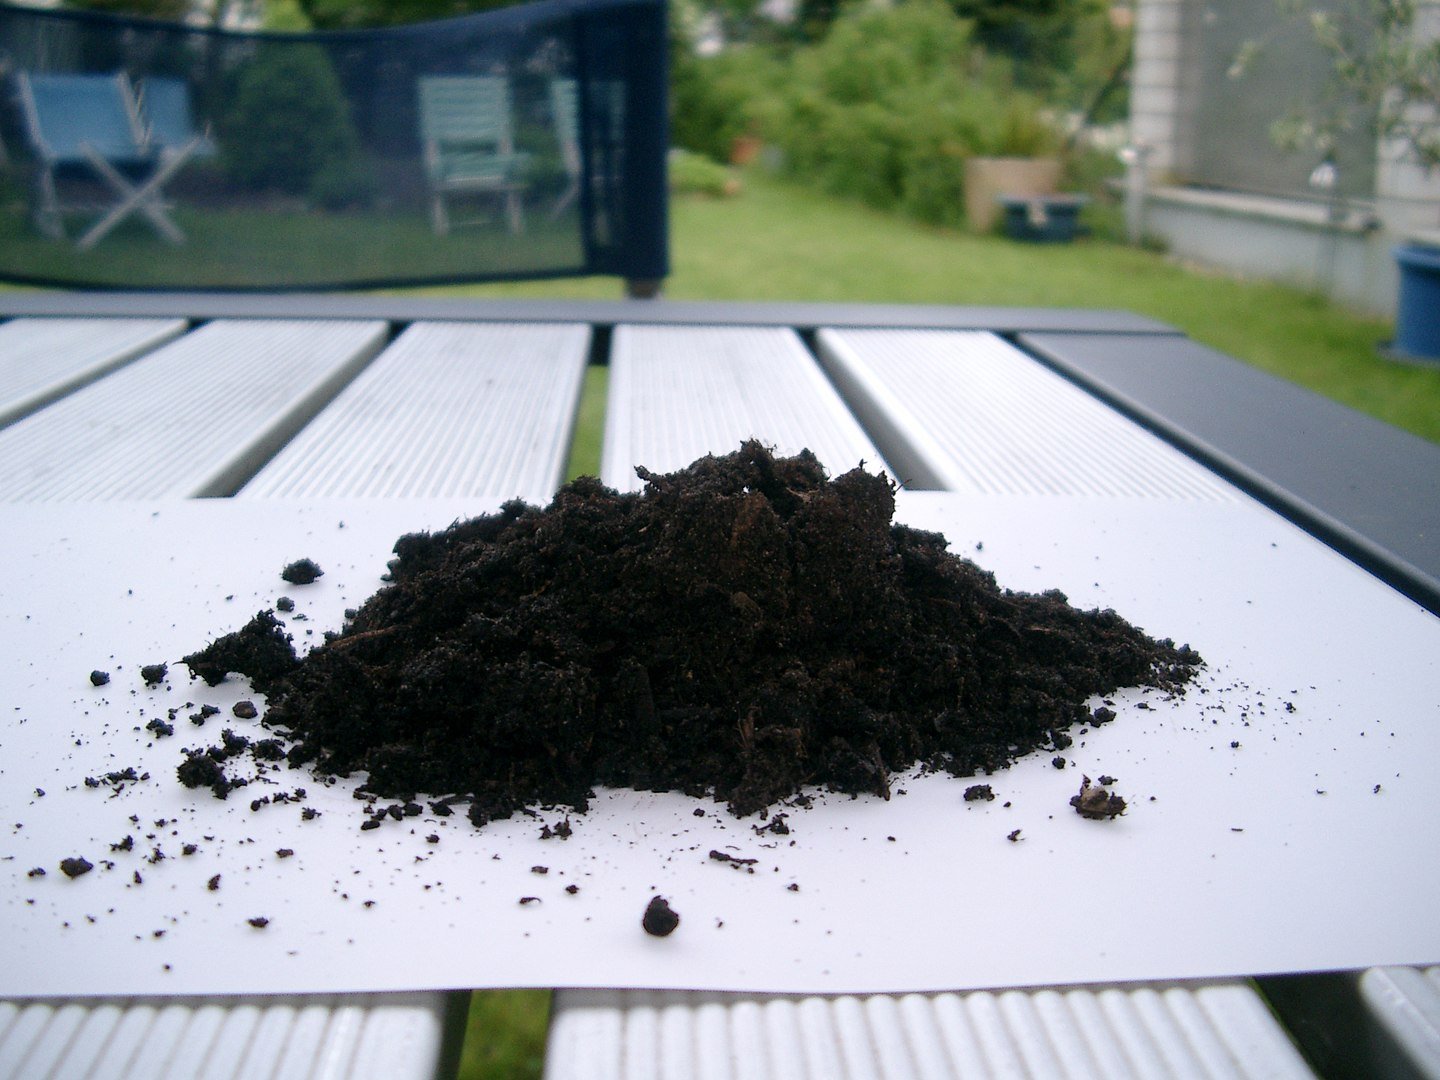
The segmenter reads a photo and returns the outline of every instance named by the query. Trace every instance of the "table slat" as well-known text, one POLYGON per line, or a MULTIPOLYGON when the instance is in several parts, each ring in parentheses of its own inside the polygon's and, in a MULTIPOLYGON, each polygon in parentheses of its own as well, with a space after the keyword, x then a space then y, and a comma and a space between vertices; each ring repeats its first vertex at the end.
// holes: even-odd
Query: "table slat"
POLYGON ((829 374, 895 467, 905 487, 985 494, 1052 495, 1226 501, 1235 497, 1222 482, 1172 447, 1084 393, 992 333, 956 331, 824 329, 817 334, 817 350, 829 374))
POLYGON ((926 994, 820 997, 569 989, 556 995, 546 1057, 546 1080, 663 1076, 677 1080, 713 1076, 773 1080, 834 1080, 838 1078, 1066 1077, 1108 1080, 1154 1076, 1305 1078, 1314 1075, 1255 992, 1245 983, 1225 982, 926 994))
POLYGON ((389 332, 384 322, 213 322, 0 432, 0 501, 97 500, 145 499, 229 494, 269 457, 382 348, 389 332))
POLYGON ((188 323, 182 319, 92 319, 24 318, 0 324, 0 429, 114 370, 183 333, 188 323))
POLYGON ((546 503, 563 480, 590 345, 590 329, 583 325, 425 323, 412 325, 237 494, 245 498, 416 497, 490 496, 546 503))
POLYGON ((842 402, 794 330, 757 327, 665 327, 628 325, 615 328, 610 361, 610 383, 601 472, 603 482, 620 490, 636 490, 641 485, 633 470, 638 464, 657 472, 673 471, 705 455, 729 453, 752 436, 787 456, 809 448, 834 476, 865 462, 873 472, 885 467, 881 455, 842 402))

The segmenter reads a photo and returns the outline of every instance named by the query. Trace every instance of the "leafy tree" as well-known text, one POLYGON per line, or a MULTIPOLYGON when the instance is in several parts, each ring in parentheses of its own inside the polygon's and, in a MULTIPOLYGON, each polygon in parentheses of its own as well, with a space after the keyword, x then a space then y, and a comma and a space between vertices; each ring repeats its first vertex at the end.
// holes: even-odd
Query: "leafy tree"
POLYGON ((223 165, 234 182, 246 188, 298 195, 308 193, 318 180, 353 166, 359 145, 340 83, 324 51, 317 47, 282 43, 266 48, 240 72, 221 123, 223 165))
POLYGON ((1046 85, 1060 72, 1069 70, 1075 59, 1074 41, 1077 25, 1086 15, 1102 5, 1096 0, 948 0, 956 14, 973 24, 976 42, 990 53, 1011 58, 1022 81, 1032 85, 1046 85))
POLYGON ((1227 74, 1234 81, 1278 59, 1267 55, 1295 21, 1308 28, 1309 44, 1328 59, 1330 67, 1324 83, 1274 121, 1270 129, 1271 141, 1284 152, 1307 153, 1329 166, 1342 161, 1348 142, 1357 136, 1369 145, 1377 135, 1402 157, 1429 170, 1440 168, 1440 33, 1421 17, 1421 5, 1414 0, 1340 0, 1320 7, 1305 0, 1275 0, 1278 11, 1287 18, 1268 33, 1242 42, 1227 74))
POLYGON ((116 15, 138 16, 168 21, 181 21, 190 10, 189 0, 66 0, 65 7, 70 9, 116 15))
POLYGON ((397 25, 442 19, 508 6, 517 0, 299 0, 300 9, 316 29, 354 29, 397 25))

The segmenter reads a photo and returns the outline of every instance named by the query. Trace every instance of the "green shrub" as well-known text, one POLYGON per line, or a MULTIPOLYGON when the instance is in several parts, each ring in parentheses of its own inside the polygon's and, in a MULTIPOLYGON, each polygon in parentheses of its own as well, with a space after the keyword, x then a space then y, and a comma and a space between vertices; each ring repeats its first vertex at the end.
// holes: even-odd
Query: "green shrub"
POLYGON ((704 156, 679 148, 670 151, 668 163, 669 187, 671 192, 677 194, 695 194, 718 198, 732 196, 739 193, 740 182, 729 169, 704 156))
POLYGON ((823 42, 796 52, 788 81, 780 86, 777 103, 761 116, 762 134, 782 151, 787 171, 829 192, 939 225, 958 225, 963 211, 963 160, 970 155, 1031 154, 1053 151, 1060 140, 1043 118, 1039 100, 1016 87, 1007 64, 988 57, 971 42, 970 27, 939 0, 910 0, 894 8, 853 8, 838 18, 823 42))
MULTIPOLYGON (((354 168, 358 142, 341 85, 323 49, 289 42, 268 47, 262 43, 259 55, 240 70, 220 127, 223 164, 230 178, 241 187, 293 195, 308 195, 318 176, 337 177, 354 168)), ((326 189, 333 191, 336 179, 325 179, 326 189)))
POLYGON ((357 156, 346 160, 338 160, 326 163, 317 170, 309 184, 309 196, 316 206, 331 211, 364 210, 374 205, 378 189, 377 178, 372 170, 357 156))
POLYGON ((713 56, 699 57, 681 49, 675 54, 671 79, 671 144, 721 162, 727 161, 735 138, 763 130, 784 73, 775 55, 761 47, 734 47, 713 56))
POLYGON ((988 55, 973 42, 971 24, 958 18, 944 0, 910 0, 888 8, 857 4, 846 8, 821 41, 785 54, 751 44, 702 59, 680 49, 674 62, 672 138, 674 144, 724 161, 735 136, 753 132, 774 148, 786 172, 827 192, 938 225, 958 225, 963 217, 963 162, 970 156, 1031 156, 1058 152, 1062 140, 1045 116, 1040 99, 1018 87, 1011 63, 988 55))

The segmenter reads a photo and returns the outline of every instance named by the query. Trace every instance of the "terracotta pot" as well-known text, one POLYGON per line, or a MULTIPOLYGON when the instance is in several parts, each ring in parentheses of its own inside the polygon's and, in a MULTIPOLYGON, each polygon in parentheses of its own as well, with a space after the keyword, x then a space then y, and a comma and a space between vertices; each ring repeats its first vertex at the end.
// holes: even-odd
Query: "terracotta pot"
POLYGON ((735 138, 732 142, 730 153, 730 164, 737 166, 748 166, 756 160, 762 148, 762 141, 758 136, 750 135, 743 135, 735 138))
POLYGON ((1061 162, 1053 158, 999 157, 972 157, 965 161, 965 206, 967 223, 971 232, 986 233, 993 230, 1000 216, 1001 208, 998 200, 1000 196, 1032 196, 1056 194, 1061 178, 1061 162))

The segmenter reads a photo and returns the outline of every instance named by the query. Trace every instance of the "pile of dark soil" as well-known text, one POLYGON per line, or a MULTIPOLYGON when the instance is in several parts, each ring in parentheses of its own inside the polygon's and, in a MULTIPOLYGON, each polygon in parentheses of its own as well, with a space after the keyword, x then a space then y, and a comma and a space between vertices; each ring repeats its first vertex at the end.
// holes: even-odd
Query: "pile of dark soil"
POLYGON ((889 479, 857 470, 829 480, 812 454, 780 459, 752 441, 726 457, 707 457, 672 475, 642 473, 644 491, 621 495, 586 477, 565 487, 546 510, 509 503, 498 513, 398 540, 389 583, 358 610, 343 630, 297 662, 282 628, 269 613, 185 661, 212 681, 228 670, 244 672, 270 699, 265 723, 290 735, 289 760, 328 775, 368 771, 367 788, 379 795, 457 794, 469 797, 477 824, 535 804, 584 808, 595 784, 715 796, 738 815, 760 810, 810 785, 887 795, 890 775, 918 763, 964 776, 1000 768, 1035 748, 1068 746, 1067 727, 1112 718, 1086 701, 1128 685, 1180 690, 1202 660, 1189 648, 1151 639, 1112 611, 1076 611, 1059 591, 1030 595, 1001 590, 989 573, 948 552, 942 536, 892 524, 895 491, 889 479))

